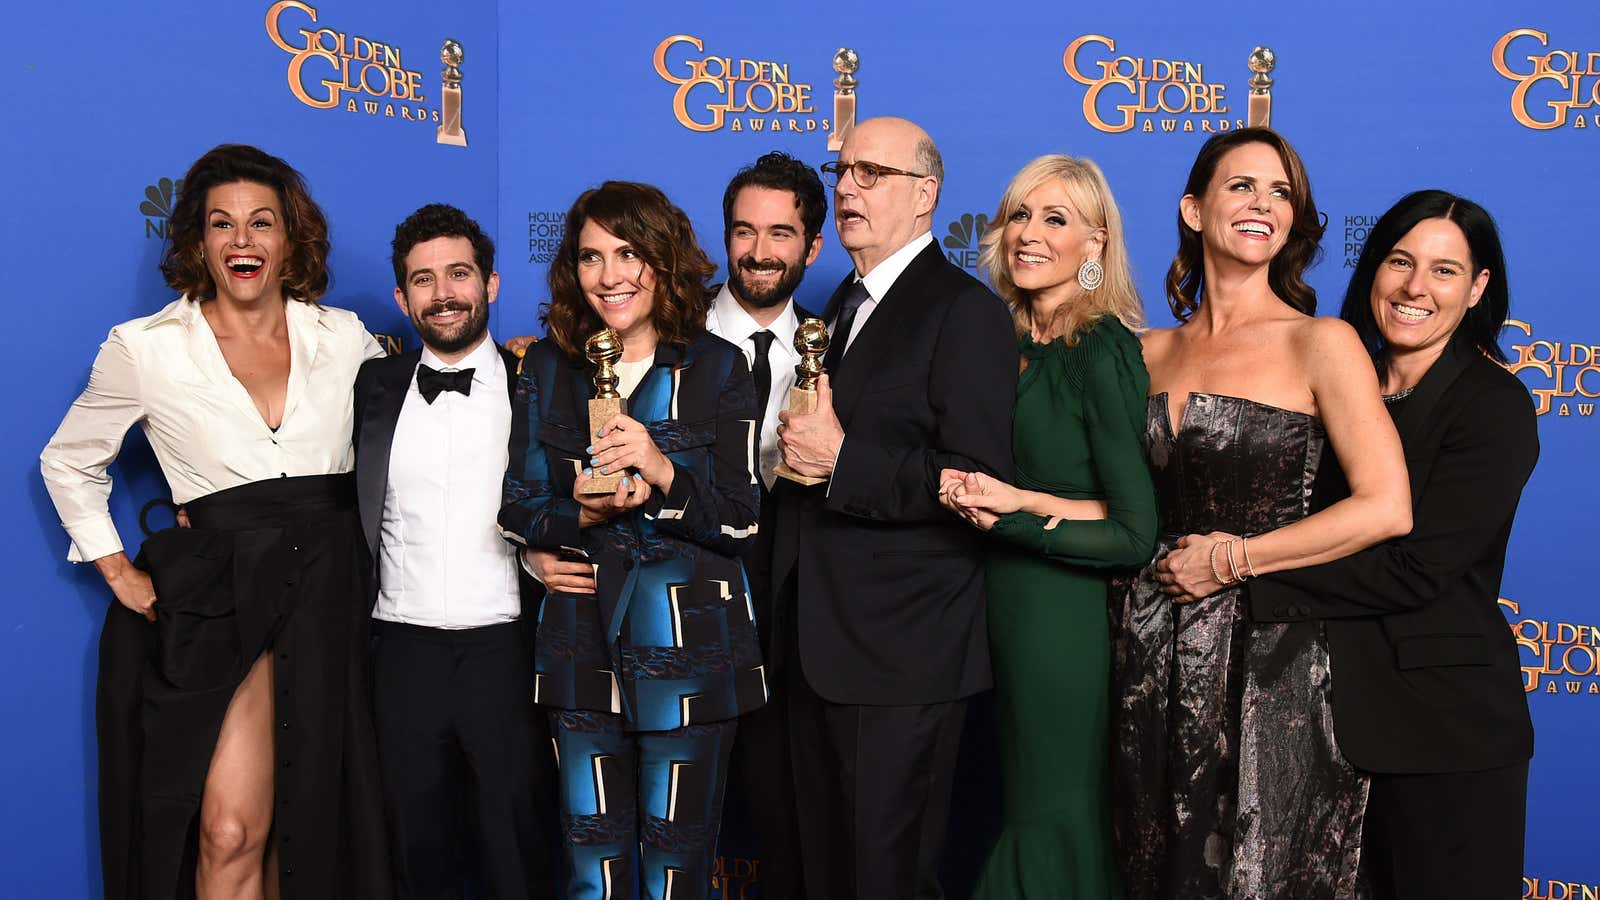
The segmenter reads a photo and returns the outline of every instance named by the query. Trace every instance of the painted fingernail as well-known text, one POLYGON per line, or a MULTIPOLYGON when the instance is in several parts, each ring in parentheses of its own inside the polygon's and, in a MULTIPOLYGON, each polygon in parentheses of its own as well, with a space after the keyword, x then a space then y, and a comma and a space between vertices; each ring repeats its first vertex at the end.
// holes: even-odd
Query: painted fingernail
POLYGON ((587 467, 583 469, 583 474, 586 476, 590 476, 593 474, 590 468, 587 467))
POLYGON ((596 436, 601 438, 604 434, 604 430, 603 428, 596 431, 596 436))
POLYGON ((587 446, 585 452, 588 453, 593 454, 595 449, 592 444, 587 446))
MULTIPOLYGON (((600 468, 601 474, 610 474, 609 466, 605 466, 600 468)), ((623 482, 626 483, 626 481, 623 482)))
POLYGON ((592 458, 588 461, 590 466, 594 466, 598 464, 597 458, 592 458))
MULTIPOLYGON (((624 476, 621 481, 621 485, 624 487, 628 487, 630 484, 630 480, 628 476, 624 476)), ((602 470, 603 472, 606 470, 602 470)))

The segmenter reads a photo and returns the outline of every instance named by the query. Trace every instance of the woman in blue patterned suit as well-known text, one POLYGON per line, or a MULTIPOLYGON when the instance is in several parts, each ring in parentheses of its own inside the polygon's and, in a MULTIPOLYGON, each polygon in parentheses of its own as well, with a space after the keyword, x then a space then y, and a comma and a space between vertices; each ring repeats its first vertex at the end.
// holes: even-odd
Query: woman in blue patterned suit
POLYGON ((746 579, 738 556, 757 529, 759 498, 750 458, 756 419, 753 383, 739 350, 704 330, 711 265, 696 243, 689 221, 656 187, 609 182, 580 196, 567 215, 565 235, 549 275, 551 301, 542 311, 549 339, 530 346, 518 385, 501 527, 531 551, 559 551, 565 561, 593 565, 592 593, 553 584, 541 608, 536 645, 535 700, 550 707, 559 758, 570 898, 635 897, 635 874, 647 898, 704 898, 708 889, 736 716, 764 704, 767 691, 746 579), (606 326, 620 334, 624 352, 617 368, 629 411, 590 431, 586 403, 592 394, 591 371, 581 352, 586 338, 606 326), (614 494, 586 495, 582 489, 593 477, 628 472, 614 494))

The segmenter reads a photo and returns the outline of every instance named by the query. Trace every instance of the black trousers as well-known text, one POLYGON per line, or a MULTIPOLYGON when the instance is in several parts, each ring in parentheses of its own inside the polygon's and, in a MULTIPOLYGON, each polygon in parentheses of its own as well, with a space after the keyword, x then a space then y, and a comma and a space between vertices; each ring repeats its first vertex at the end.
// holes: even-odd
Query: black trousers
POLYGON ((556 897, 555 851, 559 843, 554 788, 554 760, 546 716, 532 703, 532 665, 526 628, 521 621, 456 631, 374 620, 374 702, 383 785, 391 835, 398 896, 409 900, 462 897, 469 868, 477 871, 485 896, 499 900, 556 897))
POLYGON ((791 741, 806 897, 812 900, 940 900, 944 895, 938 876, 966 707, 966 699, 928 705, 876 706, 831 703, 817 695, 804 678, 795 630, 791 624, 788 677, 791 741))
POLYGON ((794 778, 790 744, 787 685, 769 682, 770 695, 767 704, 740 717, 729 774, 747 804, 750 823, 757 833, 760 863, 759 883, 763 900, 798 900, 804 896, 794 778))
POLYGON ((1512 900, 1524 896, 1522 879, 1528 762, 1477 772, 1406 775, 1372 775, 1363 836, 1363 874, 1376 900, 1512 900))

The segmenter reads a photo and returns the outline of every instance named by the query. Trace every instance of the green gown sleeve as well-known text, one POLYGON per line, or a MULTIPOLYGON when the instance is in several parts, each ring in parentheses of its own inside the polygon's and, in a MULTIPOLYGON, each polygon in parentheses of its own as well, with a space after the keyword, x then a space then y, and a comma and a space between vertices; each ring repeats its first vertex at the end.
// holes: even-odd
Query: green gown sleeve
POLYGON ((1050 529, 1047 517, 1021 512, 1007 514, 996 521, 992 535, 1061 562, 1094 567, 1120 567, 1142 565, 1149 561, 1155 546, 1158 524, 1155 496, 1142 439, 1147 411, 1148 376, 1135 338, 1114 321, 1101 324, 1083 338, 1078 350, 1087 354, 1082 385, 1087 437, 1092 465, 1105 492, 1109 512, 1105 520, 1060 520, 1050 529))

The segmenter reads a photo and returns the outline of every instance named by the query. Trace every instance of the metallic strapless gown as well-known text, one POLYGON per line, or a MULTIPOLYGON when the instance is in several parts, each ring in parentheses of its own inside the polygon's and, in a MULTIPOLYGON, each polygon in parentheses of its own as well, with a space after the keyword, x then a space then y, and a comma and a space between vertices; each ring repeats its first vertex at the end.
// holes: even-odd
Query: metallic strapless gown
MULTIPOLYGON (((1355 895, 1367 782, 1351 768, 1335 745, 1330 704, 1332 684, 1325 636, 1320 623, 1251 625, 1238 588, 1183 606, 1172 605, 1146 570, 1113 590, 1113 615, 1118 618, 1113 661, 1116 837, 1131 900, 1227 898, 1231 900, 1348 898, 1355 895)), ((1165 393, 1150 398, 1146 437, 1163 526, 1157 560, 1185 534, 1219 531, 1252 536, 1304 518, 1326 437, 1316 418, 1240 398, 1194 393, 1174 434, 1165 393)))

